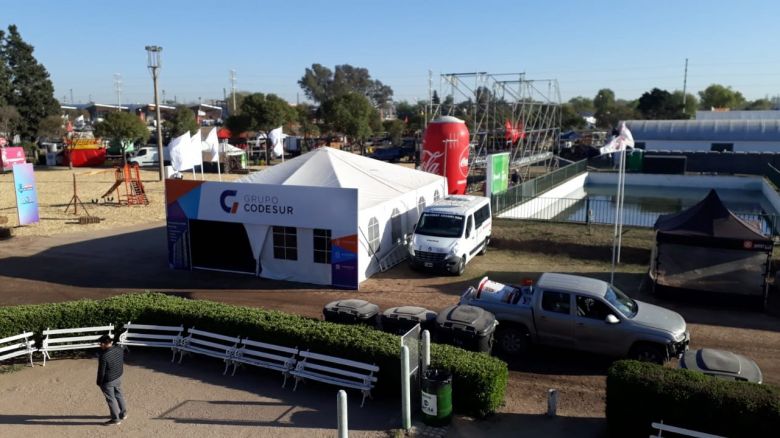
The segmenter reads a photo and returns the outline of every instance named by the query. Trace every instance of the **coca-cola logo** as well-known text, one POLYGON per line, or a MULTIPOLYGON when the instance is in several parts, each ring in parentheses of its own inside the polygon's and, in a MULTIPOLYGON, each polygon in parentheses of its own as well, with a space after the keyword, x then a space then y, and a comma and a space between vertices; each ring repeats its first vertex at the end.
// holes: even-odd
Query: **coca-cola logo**
POLYGON ((444 152, 432 152, 428 150, 424 150, 422 155, 422 159, 421 168, 423 171, 439 175, 443 175, 442 168, 442 161, 444 156, 444 152))
POLYGON ((469 151, 468 147, 463 149, 459 162, 461 175, 464 177, 468 177, 469 166, 468 157, 469 151))

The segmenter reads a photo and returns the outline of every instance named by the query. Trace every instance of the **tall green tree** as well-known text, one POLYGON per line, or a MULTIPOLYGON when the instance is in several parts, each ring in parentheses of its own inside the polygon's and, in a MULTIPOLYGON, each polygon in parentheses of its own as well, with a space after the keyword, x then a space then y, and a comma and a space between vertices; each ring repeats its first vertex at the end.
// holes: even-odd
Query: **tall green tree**
POLYGON ((573 110, 579 114, 588 113, 595 113, 595 107, 592 99, 582 96, 578 96, 570 99, 568 102, 573 110))
POLYGON ((39 124, 37 132, 37 136, 51 139, 61 139, 65 134, 65 129, 62 116, 52 115, 44 118, 39 124))
POLYGON ((196 132, 199 128, 194 112, 189 108, 183 105, 176 106, 176 110, 169 120, 164 121, 163 125, 170 137, 176 137, 180 136, 186 132, 191 135, 196 132))
POLYGON ((11 76, 10 71, 7 65, 6 50, 4 41, 5 39, 5 32, 0 28, 0 107, 8 105, 8 98, 11 88, 11 76))
POLYGON ((766 98, 762 98, 750 102, 745 105, 745 110, 771 110, 775 108, 775 104, 770 100, 766 98))
POLYGON ((680 90, 675 90, 672 94, 672 98, 673 102, 681 108, 686 118, 693 118, 695 114, 698 107, 698 98, 694 95, 690 93, 686 93, 684 101, 683 103, 683 92, 680 90))
POLYGON ((561 107, 562 116, 561 125, 562 130, 566 130, 581 129, 585 127, 586 123, 580 113, 575 110, 575 106, 570 103, 564 103, 561 107))
POLYGON ((687 118, 681 101, 676 100, 673 95, 667 91, 654 87, 651 91, 643 93, 638 102, 637 109, 645 119, 682 119, 687 118))
POLYGON ((705 90, 698 92, 701 99, 700 104, 701 109, 708 110, 714 108, 726 108, 737 109, 742 107, 745 105, 746 101, 743 95, 739 92, 734 90, 729 86, 725 86, 718 84, 710 84, 705 90))
POLYGON ((266 132, 281 126, 294 122, 297 118, 297 114, 294 108, 290 106, 287 101, 273 94, 254 93, 245 97, 242 103, 241 110, 241 115, 247 116, 250 120, 249 129, 266 132))
POLYGON ((384 130, 390 138, 393 145, 400 145, 404 131, 405 125, 402 120, 394 119, 396 120, 389 120, 382 122, 384 130))
POLYGON ((60 109, 59 103, 54 97, 54 90, 47 71, 44 66, 39 63, 33 55, 34 48, 23 40, 15 25, 10 25, 3 44, 2 54, 7 67, 3 74, 8 75, 10 79, 5 82, 5 88, 10 85, 10 89, 6 91, 5 98, 8 104, 15 106, 21 116, 18 131, 22 138, 28 140, 33 140, 36 136, 39 124, 45 117, 58 114, 60 109))
POLYGON ((110 112, 102 122, 98 123, 95 129, 95 135, 102 138, 107 139, 120 146, 121 153, 124 159, 126 159, 126 152, 128 148, 136 142, 140 142, 144 143, 149 139, 150 133, 144 122, 134 115, 126 112, 110 112))
POLYGON ((612 127, 614 122, 615 102, 615 93, 610 89, 600 89, 597 93, 593 100, 593 104, 595 109, 595 116, 597 123, 596 123, 598 127, 607 129, 612 127))
POLYGON ((366 68, 354 67, 348 64, 337 65, 333 71, 326 67, 315 63, 311 68, 307 68, 303 76, 298 82, 304 92, 309 99, 321 104, 328 100, 350 93, 357 93, 367 97, 374 106, 381 107, 391 101, 393 93, 392 88, 371 77, 369 72, 366 68))
POLYGON ((364 153, 364 141, 372 132, 371 125, 376 124, 377 114, 370 101, 363 95, 356 93, 348 93, 324 102, 320 108, 321 114, 326 126, 330 131, 343 133, 349 137, 351 141, 355 141, 361 146, 361 153, 364 153))
POLYGON ((416 104, 412 104, 406 101, 401 101, 396 104, 396 112, 397 118, 405 123, 405 131, 415 132, 425 129, 424 123, 425 109, 426 102, 417 102, 416 104))
POLYGON ((320 129, 315 122, 316 117, 316 113, 312 106, 304 103, 296 105, 295 110, 297 115, 296 119, 297 125, 297 134, 303 136, 305 139, 314 136, 319 135, 320 129))
POLYGON ((7 105, 5 106, 0 106, 0 134, 7 136, 9 140, 13 137, 21 120, 21 116, 14 106, 7 105))

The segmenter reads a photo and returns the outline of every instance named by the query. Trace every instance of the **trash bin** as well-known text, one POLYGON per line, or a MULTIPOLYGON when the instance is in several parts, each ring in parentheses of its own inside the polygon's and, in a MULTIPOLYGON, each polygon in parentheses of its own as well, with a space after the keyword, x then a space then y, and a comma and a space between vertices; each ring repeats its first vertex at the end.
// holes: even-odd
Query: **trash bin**
POLYGON ((481 308, 467 305, 455 305, 442 310, 438 315, 436 322, 436 338, 438 342, 451 344, 468 350, 480 352, 491 352, 493 337, 497 323, 495 316, 491 313, 481 308))
POLYGON ((402 306, 388 309, 384 311, 381 317, 381 324, 384 331, 400 335, 402 335, 419 323, 422 330, 427 330, 432 331, 434 327, 437 315, 437 313, 421 307, 409 306, 402 306))
POLYGON ((424 373, 422 378, 421 391, 421 407, 424 423, 431 426, 441 426, 449 424, 451 421, 453 408, 452 401, 452 376, 450 372, 442 369, 430 368, 424 373))
POLYGON ((365 324, 374 327, 376 326, 377 318, 379 311, 378 305, 370 303, 364 300, 356 299, 346 299, 329 303, 324 307, 323 312, 326 321, 348 324, 365 324))
POLYGON ((628 155, 627 160, 627 168, 629 171, 640 172, 643 170, 644 151, 640 149, 635 149, 628 155))

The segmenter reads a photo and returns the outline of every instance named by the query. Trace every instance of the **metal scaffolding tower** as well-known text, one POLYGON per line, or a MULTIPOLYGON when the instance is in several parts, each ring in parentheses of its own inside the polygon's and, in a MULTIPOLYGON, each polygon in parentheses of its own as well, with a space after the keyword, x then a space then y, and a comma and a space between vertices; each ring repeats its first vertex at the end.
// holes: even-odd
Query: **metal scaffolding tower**
POLYGON ((484 168, 487 155, 496 152, 510 152, 510 165, 524 180, 531 177, 531 167, 543 166, 545 172, 558 165, 553 155, 559 139, 561 120, 560 94, 557 79, 529 80, 524 73, 490 74, 486 72, 440 74, 439 89, 433 90, 433 79, 429 77, 429 101, 426 116, 429 121, 443 114, 465 119, 471 135, 470 175, 477 169, 484 168), (517 130, 519 138, 513 139, 510 130, 517 130))

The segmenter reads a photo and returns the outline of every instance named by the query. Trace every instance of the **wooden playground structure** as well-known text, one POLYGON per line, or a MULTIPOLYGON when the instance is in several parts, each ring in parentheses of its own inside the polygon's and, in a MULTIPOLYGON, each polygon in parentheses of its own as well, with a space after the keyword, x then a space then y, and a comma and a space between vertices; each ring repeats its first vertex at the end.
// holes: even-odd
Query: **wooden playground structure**
POLYGON ((104 200, 116 192, 117 203, 120 205, 148 205, 149 203, 143 184, 140 177, 140 168, 138 164, 131 165, 125 164, 124 166, 115 168, 115 182, 107 192, 101 196, 104 200), (124 188, 124 193, 121 192, 124 188))

